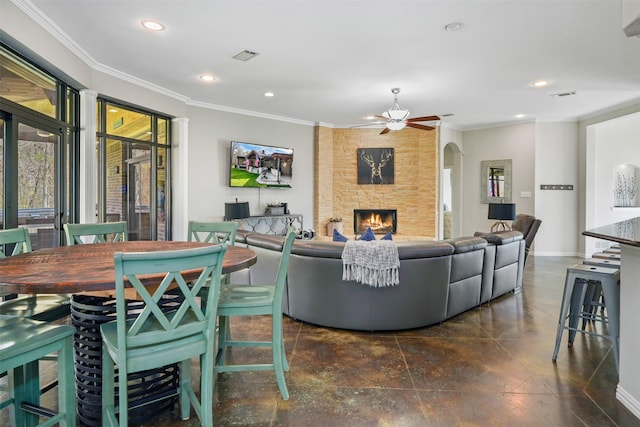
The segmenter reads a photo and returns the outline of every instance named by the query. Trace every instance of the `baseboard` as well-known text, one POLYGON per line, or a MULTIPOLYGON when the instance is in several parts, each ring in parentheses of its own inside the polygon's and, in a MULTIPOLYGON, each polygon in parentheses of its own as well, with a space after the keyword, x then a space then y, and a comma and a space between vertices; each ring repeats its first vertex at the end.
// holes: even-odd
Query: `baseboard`
POLYGON ((640 419, 640 401, 639 401, 628 393, 618 385, 616 389, 616 398, 635 416, 640 419))
POLYGON ((539 251, 535 251, 537 252, 529 253, 529 256, 542 257, 583 257, 583 256, 575 252, 557 252, 545 251, 543 252, 539 251))

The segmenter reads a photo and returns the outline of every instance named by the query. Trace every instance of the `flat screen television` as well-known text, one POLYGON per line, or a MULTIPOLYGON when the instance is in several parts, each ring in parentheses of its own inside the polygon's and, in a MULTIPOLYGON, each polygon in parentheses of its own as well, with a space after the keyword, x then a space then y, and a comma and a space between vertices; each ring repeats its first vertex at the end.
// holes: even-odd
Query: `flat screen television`
POLYGON ((293 149, 235 141, 231 141, 230 152, 231 159, 230 164, 229 187, 266 188, 292 188, 292 180, 293 149))

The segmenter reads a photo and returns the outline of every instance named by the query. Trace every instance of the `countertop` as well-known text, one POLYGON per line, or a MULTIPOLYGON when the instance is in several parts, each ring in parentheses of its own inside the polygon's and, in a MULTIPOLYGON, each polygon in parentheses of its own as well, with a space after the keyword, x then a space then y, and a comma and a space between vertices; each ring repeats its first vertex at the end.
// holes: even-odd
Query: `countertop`
POLYGON ((586 236, 598 238, 628 245, 640 247, 640 217, 618 222, 593 229, 584 231, 582 234, 586 236))

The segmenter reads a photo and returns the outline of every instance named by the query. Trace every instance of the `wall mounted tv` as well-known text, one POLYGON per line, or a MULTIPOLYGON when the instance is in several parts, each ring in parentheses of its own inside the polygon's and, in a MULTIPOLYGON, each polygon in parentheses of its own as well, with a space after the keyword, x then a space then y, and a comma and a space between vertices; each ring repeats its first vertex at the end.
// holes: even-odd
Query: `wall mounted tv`
POLYGON ((292 176, 293 149, 235 141, 231 141, 230 152, 231 161, 230 166, 229 183, 231 187, 264 188, 292 188, 292 176))

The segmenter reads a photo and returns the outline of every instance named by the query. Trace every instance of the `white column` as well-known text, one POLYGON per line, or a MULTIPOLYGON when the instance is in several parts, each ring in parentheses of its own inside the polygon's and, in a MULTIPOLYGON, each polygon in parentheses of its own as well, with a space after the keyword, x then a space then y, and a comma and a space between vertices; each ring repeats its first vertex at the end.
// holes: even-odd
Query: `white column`
POLYGON ((96 190, 97 171, 96 148, 96 126, 97 92, 90 90, 81 90, 80 95, 80 158, 79 175, 80 197, 79 216, 78 221, 81 223, 96 223, 96 218, 97 197, 96 190))
POLYGON ((172 240, 181 241, 185 241, 187 237, 187 229, 189 217, 189 202, 188 177, 189 169, 188 130, 189 118, 172 118, 171 160, 171 198, 170 203, 172 215, 172 240))

